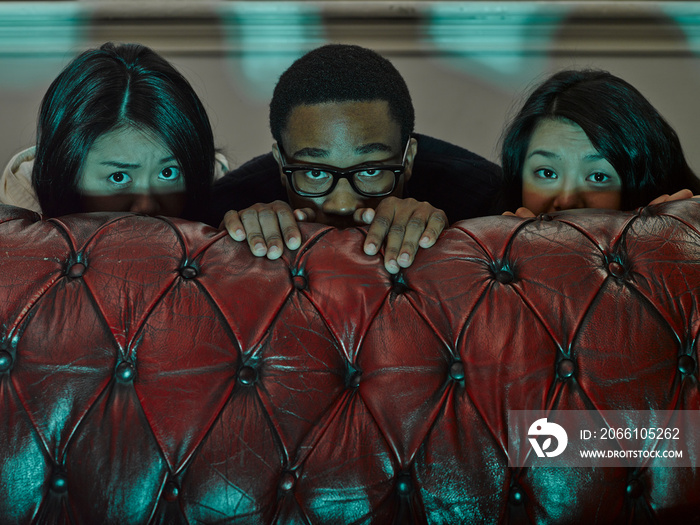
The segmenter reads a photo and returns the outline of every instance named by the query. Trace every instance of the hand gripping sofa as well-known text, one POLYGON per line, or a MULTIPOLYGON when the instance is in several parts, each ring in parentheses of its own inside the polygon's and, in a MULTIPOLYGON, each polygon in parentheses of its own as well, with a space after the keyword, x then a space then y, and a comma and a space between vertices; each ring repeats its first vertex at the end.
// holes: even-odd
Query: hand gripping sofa
POLYGON ((462 222, 445 231, 435 247, 420 251, 413 266, 395 277, 385 272, 381 258, 363 255, 364 229, 337 230, 319 225, 303 225, 304 245, 276 261, 254 258, 247 248, 208 226, 179 220, 115 214, 76 215, 45 221, 29 211, 0 207, 0 524, 244 524, 699 523, 700 515, 700 428, 682 443, 695 467, 661 468, 652 459, 637 467, 548 468, 544 463, 512 468, 508 455, 508 410, 699 410, 697 358, 700 327, 700 202, 682 201, 625 212, 587 212, 526 219, 490 217, 462 222))

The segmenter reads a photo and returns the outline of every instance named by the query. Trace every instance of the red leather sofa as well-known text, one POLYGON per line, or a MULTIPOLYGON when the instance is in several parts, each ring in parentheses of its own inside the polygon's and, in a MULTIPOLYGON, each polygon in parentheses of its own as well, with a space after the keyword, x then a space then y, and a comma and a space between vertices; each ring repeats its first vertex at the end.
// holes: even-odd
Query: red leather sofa
MULTIPOLYGON (((700 469, 658 467, 653 460, 635 468, 508 467, 508 409, 698 411, 698 343, 700 328, 700 202, 680 201, 625 213, 589 212, 536 218, 490 217, 461 222, 446 231, 436 246, 420 252, 411 268, 394 277, 385 271, 380 258, 362 254, 363 229, 340 230, 305 224, 303 247, 274 261, 252 257, 247 247, 204 225, 177 220, 117 214, 76 215, 48 221, 18 208, 0 207, 0 524, 146 524, 243 524, 700 523, 700 469)), ((700 459, 700 429, 683 443, 691 458, 700 459)))

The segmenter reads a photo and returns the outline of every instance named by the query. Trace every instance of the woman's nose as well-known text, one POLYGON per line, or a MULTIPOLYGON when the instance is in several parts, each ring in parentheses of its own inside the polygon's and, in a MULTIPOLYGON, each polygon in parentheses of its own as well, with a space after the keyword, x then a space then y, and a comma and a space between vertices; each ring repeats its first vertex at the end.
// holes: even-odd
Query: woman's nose
POLYGON ((151 193, 137 193, 139 194, 134 194, 132 203, 129 211, 136 213, 140 213, 150 215, 154 215, 158 213, 160 209, 160 206, 156 198, 151 193))

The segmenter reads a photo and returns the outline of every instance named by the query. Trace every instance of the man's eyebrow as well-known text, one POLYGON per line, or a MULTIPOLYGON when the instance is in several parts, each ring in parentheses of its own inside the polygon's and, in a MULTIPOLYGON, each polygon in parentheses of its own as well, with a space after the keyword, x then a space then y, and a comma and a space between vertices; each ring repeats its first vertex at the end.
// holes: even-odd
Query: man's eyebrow
POLYGON ((325 158, 329 156, 330 152, 327 150, 319 148, 306 147, 296 151, 292 154, 292 158, 306 157, 317 158, 325 158))
POLYGON ((387 152, 392 153, 392 148, 388 145, 383 143, 375 142, 376 143, 371 143, 360 146, 355 149, 357 154, 367 154, 377 152, 387 152))

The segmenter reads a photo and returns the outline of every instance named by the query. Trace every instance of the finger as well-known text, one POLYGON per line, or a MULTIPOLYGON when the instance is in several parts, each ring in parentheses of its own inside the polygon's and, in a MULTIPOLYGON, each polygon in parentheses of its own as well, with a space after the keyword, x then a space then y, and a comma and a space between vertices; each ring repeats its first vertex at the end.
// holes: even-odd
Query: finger
POLYGON ((508 211, 502 213, 503 216, 511 216, 516 217, 516 214, 512 212, 508 211))
POLYGON ((295 216, 290 207, 286 206, 277 211, 277 217, 284 241, 285 245, 291 250, 297 250, 301 244, 301 233, 298 227, 295 216))
POLYGON ((447 218, 444 212, 440 211, 431 214, 427 225, 424 230, 419 242, 419 247, 426 248, 432 247, 436 243, 439 236, 448 224, 447 218))
MULTIPOLYGON (((368 255, 376 255, 385 239, 394 220, 394 208, 386 207, 383 212, 378 210, 374 212, 374 218, 370 225, 364 244, 364 252, 368 255)), ((397 266, 396 272, 399 271, 397 266)))
POLYGON ((517 217, 524 218, 533 218, 537 216, 532 211, 527 208, 523 207, 521 207, 516 210, 515 214, 517 217))
POLYGON ((239 215, 246 233, 247 241, 252 253, 257 257, 265 256, 267 252, 267 246, 263 235, 258 212, 252 209, 247 209, 240 213, 239 215))
POLYGON ((353 214, 353 219, 358 223, 371 224, 375 217, 375 210, 372 208, 358 208, 353 214))
POLYGON ((691 190, 687 189, 683 189, 673 194, 668 197, 667 201, 671 201, 688 199, 693 197, 693 194, 691 190))
POLYGON ((246 240, 246 232, 239 216, 238 212, 234 210, 230 210, 225 215, 220 228, 225 228, 230 236, 235 240, 240 242, 246 240))
POLYGON ((295 209, 293 212, 295 219, 299 222, 313 222, 316 217, 316 212, 311 208, 301 208, 299 209, 295 209))
POLYGON ((664 194, 652 200, 649 204, 650 205, 660 204, 665 202, 670 199, 668 198, 671 197, 667 194, 664 194))
POLYGON ((269 208, 264 208, 258 212, 259 222, 264 240, 267 250, 266 255, 268 259, 273 260, 277 259, 283 254, 284 242, 277 212, 269 208))

